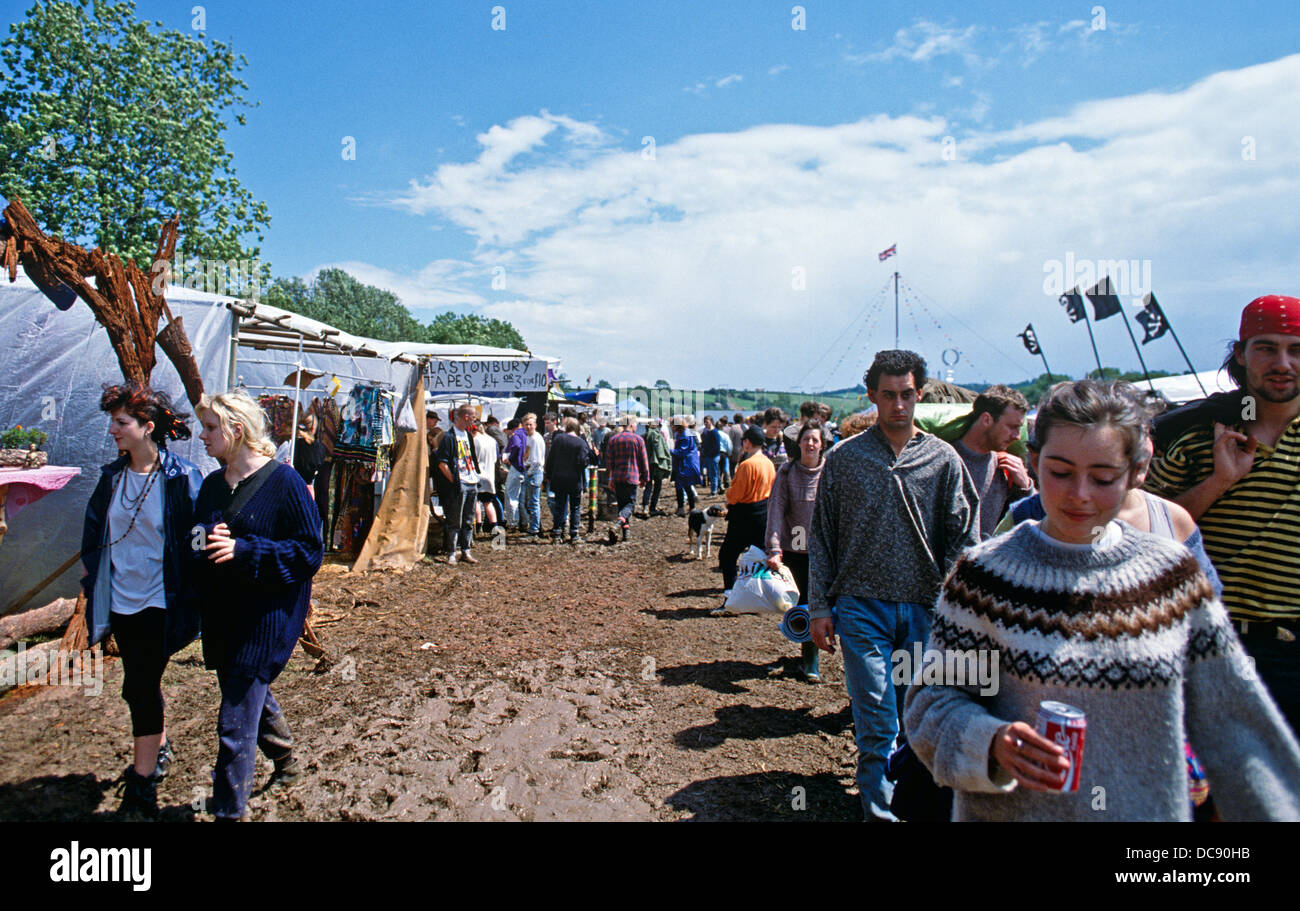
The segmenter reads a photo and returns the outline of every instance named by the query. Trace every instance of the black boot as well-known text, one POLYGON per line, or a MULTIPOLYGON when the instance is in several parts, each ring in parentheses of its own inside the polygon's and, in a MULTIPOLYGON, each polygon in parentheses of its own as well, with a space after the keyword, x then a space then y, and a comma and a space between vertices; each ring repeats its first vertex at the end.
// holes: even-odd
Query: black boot
POLYGON ((156 790, 157 780, 151 776, 140 776, 132 766, 128 766, 119 785, 119 794, 124 798, 115 815, 118 820, 129 821, 155 820, 159 813, 156 790))

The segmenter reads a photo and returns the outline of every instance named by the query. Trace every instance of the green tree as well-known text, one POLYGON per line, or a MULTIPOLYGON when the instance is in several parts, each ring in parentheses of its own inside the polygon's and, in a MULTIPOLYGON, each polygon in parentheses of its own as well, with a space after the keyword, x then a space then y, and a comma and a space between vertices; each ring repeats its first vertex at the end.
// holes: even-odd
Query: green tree
POLYGON ((237 75, 247 61, 225 44, 171 30, 152 30, 147 22, 136 20, 133 2, 43 0, 32 7, 0 46, 0 195, 20 198, 44 228, 68 241, 103 248, 148 267, 156 246, 161 221, 180 215, 179 246, 187 258, 225 261, 258 258, 258 246, 244 247, 241 238, 254 233, 259 243, 269 222, 268 208, 238 182, 224 139, 227 110, 241 126, 247 86, 237 75))
POLYGON ((600 379, 597 383, 597 388, 614 388, 610 382, 604 379, 600 379))
POLYGON ((409 312, 392 292, 364 284, 343 270, 335 268, 321 270, 312 284, 307 286, 300 278, 274 280, 261 296, 265 303, 329 324, 351 334, 387 341, 424 341, 425 329, 409 312))
POLYGON ((326 323, 349 333, 380 340, 440 344, 472 344, 526 350, 523 338, 509 322, 472 315, 458 316, 449 312, 438 315, 429 325, 420 324, 393 292, 364 284, 341 268, 322 269, 309 286, 299 278, 276 279, 262 292, 261 300, 269 305, 326 323))
POLYGON ((445 344, 474 344, 520 350, 527 350, 523 338, 513 325, 506 321, 486 318, 475 314, 457 315, 450 312, 444 312, 436 316, 428 325, 420 338, 428 343, 445 344))

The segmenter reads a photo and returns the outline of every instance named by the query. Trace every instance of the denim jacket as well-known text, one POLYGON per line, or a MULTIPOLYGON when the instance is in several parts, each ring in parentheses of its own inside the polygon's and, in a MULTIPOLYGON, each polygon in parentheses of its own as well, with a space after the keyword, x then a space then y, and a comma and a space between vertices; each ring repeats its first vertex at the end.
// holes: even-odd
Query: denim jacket
MULTIPOLYGON (((192 524, 194 502, 203 477, 197 467, 161 447, 160 452, 164 499, 163 517, 164 559, 163 563, 166 606, 165 647, 169 656, 197 638, 199 631, 199 615, 182 555, 189 544, 189 531, 192 524)), ((129 461, 129 456, 122 456, 104 467, 86 510, 82 543, 82 561, 88 573, 81 581, 87 598, 86 614, 90 643, 98 643, 109 633, 112 591, 109 527, 107 516, 114 485, 129 461)))

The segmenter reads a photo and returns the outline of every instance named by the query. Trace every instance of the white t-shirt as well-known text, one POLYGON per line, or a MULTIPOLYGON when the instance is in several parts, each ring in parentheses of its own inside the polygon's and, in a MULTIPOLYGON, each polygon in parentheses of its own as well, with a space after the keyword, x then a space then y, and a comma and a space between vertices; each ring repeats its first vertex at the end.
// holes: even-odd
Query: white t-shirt
POLYGON ((538 432, 534 431, 530 436, 524 459, 525 465, 528 470, 540 469, 544 466, 546 446, 544 437, 538 432))
POLYGON ((477 486, 479 482, 479 476, 474 466, 474 456, 473 445, 467 431, 453 427, 451 431, 455 435, 456 447, 456 460, 460 482, 464 485, 472 485, 477 486))
POLYGON ((481 492, 495 493, 496 483, 495 468, 498 458, 498 447, 496 442, 488 433, 480 432, 474 438, 474 445, 480 465, 483 471, 479 479, 479 488, 481 492))
POLYGON ((165 608, 163 519, 164 479, 161 475, 154 481, 132 526, 133 507, 128 509, 122 500, 133 501, 140 495, 152 475, 136 473, 125 467, 108 509, 109 536, 111 565, 111 612, 125 615, 134 614, 150 607, 165 608), (131 531, 123 538, 129 526, 131 531))

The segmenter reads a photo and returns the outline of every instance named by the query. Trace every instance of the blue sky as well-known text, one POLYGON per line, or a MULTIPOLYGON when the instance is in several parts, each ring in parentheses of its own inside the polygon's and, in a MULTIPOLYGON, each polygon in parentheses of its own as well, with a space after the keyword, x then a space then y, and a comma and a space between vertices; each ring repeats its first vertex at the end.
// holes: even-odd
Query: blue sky
MULTIPOLYGON (((240 180, 271 208, 272 223, 262 250, 277 275, 303 275, 334 264, 396 292, 421 319, 445 308, 511 319, 536 351, 563 358, 569 376, 631 383, 667 379, 675 385, 831 388, 858 382, 873 350, 893 344, 892 316, 869 318, 895 265, 928 308, 903 313, 902 341, 937 364, 944 348, 959 349, 956 380, 1022 380, 1042 370, 1014 337, 1032 319, 1054 370, 1081 373, 1091 358, 1082 326, 1071 326, 1043 284, 1052 260, 1139 260, 1198 368, 1216 365, 1242 305, 1261 292, 1297 293, 1300 59, 1295 56, 1296 13, 1286 4, 1150 3, 803 3, 805 29, 794 30, 791 2, 446 2, 428 3, 202 3, 208 33, 247 56, 248 95, 261 103, 227 136, 240 180), (899 257, 881 264, 875 254, 895 242, 899 257), (493 6, 505 7, 505 30, 493 30, 493 6), (343 137, 355 138, 356 160, 343 160, 343 137)), ((1113 319, 1096 327, 1104 361, 1137 367, 1123 324, 1113 319)), ((190 31, 195 3, 139 2, 139 16, 190 31)), ((1181 370, 1177 350, 1167 337, 1144 348, 1149 366, 1181 370)))

